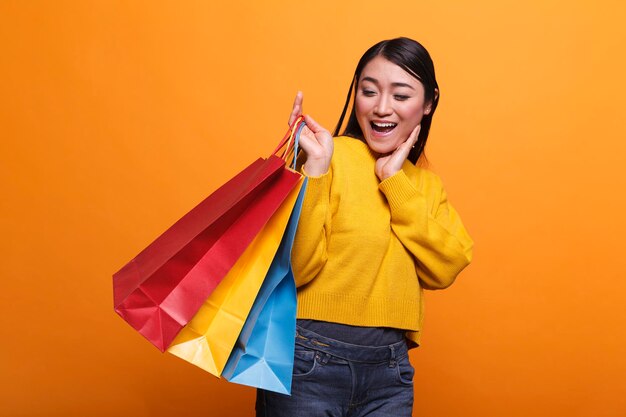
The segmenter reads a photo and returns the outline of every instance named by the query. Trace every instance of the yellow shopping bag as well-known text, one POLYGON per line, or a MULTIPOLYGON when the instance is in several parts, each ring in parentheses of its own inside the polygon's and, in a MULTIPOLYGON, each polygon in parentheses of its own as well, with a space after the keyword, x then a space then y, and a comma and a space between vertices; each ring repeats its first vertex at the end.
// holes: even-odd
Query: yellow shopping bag
POLYGON ((216 376, 220 376, 255 300, 281 241, 303 182, 302 177, 296 186, 232 268, 191 320, 180 332, 167 350, 171 353, 207 371, 216 376))

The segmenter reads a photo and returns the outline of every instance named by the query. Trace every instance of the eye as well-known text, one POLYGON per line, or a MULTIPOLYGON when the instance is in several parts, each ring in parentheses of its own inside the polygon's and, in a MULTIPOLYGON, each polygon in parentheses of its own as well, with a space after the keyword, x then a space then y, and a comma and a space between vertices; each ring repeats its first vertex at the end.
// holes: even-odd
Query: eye
POLYGON ((409 96, 405 95, 394 95, 394 98, 399 101, 404 101, 410 98, 409 96))
POLYGON ((367 97, 370 97, 375 95, 376 94, 373 90, 363 89, 362 92, 363 95, 367 97))

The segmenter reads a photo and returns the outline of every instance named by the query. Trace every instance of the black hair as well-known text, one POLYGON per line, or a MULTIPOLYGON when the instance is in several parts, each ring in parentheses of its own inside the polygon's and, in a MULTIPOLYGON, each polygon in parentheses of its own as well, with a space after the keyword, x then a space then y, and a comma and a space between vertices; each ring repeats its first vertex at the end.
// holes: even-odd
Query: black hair
POLYGON ((408 155, 408 159, 415 164, 423 154, 435 110, 439 101, 438 86, 435 76, 434 64, 427 50, 418 42, 404 37, 381 41, 367 50, 358 62, 346 100, 344 107, 334 132, 334 136, 339 136, 347 110, 352 105, 351 111, 345 128, 341 134, 361 140, 365 139, 356 117, 354 103, 359 80, 362 72, 366 65, 375 57, 380 56, 397 65, 420 81, 424 87, 425 93, 425 103, 430 104, 430 112, 424 115, 421 122, 421 128, 417 142, 408 155))

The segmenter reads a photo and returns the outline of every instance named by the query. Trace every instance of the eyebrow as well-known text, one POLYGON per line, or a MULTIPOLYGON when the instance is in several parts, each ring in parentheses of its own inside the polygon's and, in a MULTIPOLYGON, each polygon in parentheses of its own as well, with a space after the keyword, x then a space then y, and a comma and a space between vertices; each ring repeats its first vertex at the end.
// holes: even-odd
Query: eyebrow
MULTIPOLYGON (((407 87, 413 90, 415 90, 414 87, 409 84, 400 82, 393 82, 391 85, 394 87, 407 87)), ((370 77, 365 77, 361 80, 364 81, 369 81, 377 85, 379 85, 379 81, 374 78, 370 77)))

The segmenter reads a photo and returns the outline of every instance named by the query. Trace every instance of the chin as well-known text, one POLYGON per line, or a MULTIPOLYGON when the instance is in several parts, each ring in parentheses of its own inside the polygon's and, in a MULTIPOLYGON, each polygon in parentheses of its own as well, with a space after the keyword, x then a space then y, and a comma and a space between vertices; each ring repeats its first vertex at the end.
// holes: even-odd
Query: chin
POLYGON ((373 140, 366 137, 366 142, 369 148, 374 152, 382 155, 386 154, 391 153, 396 150, 399 144, 395 144, 393 140, 389 142, 382 142, 378 140, 373 140))

